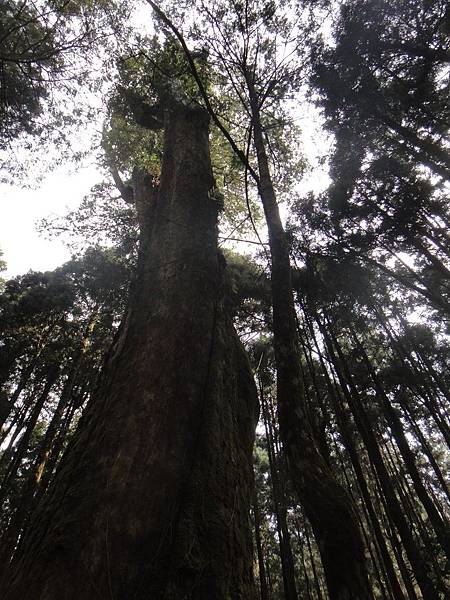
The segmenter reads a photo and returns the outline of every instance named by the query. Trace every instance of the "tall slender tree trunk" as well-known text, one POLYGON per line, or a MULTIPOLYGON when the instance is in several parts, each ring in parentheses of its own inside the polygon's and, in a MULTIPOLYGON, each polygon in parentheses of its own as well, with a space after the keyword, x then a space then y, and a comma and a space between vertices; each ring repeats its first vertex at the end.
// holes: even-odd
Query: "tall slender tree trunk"
POLYGON ((10 485, 12 481, 17 475, 17 471, 28 449, 31 438, 44 405, 57 378, 59 373, 59 369, 52 365, 47 376, 45 383, 33 407, 30 415, 27 421, 25 430, 13 452, 11 460, 7 468, 4 476, 0 484, 0 505, 2 505, 9 492, 10 485))
POLYGON ((388 551, 384 537, 372 501, 359 459, 357 449, 355 445, 348 426, 345 413, 336 401, 335 408, 343 442, 348 453, 355 473, 359 489, 364 502, 382 562, 386 575, 387 580, 393 595, 397 600, 404 600, 404 596, 402 592, 396 576, 395 569, 388 551))
POLYGON ((30 469, 25 483, 7 529, 1 539, 0 560, 1 570, 5 569, 14 552, 20 532, 29 516, 40 486, 47 462, 51 454, 64 412, 70 400, 77 375, 81 366, 83 354, 81 352, 73 357, 71 372, 69 374, 61 392, 59 400, 50 422, 46 430, 45 435, 38 448, 33 465, 30 469))
POLYGON ((311 425, 308 420, 308 412, 303 392, 290 262, 288 241, 280 216, 270 172, 266 150, 258 100, 251 74, 247 73, 246 78, 252 115, 252 120, 259 175, 259 191, 262 201, 268 229, 271 258, 271 283, 272 289, 274 346, 277 375, 277 397, 280 434, 286 454, 290 472, 295 489, 313 529, 319 547, 331 600, 369 599, 373 596, 368 582, 362 537, 353 505, 345 489, 336 481, 326 460, 321 453, 311 425))
POLYGON ((289 531, 287 524, 287 512, 285 487, 278 472, 277 465, 276 443, 275 444, 270 412, 268 406, 268 400, 264 396, 264 392, 260 383, 260 394, 262 414, 264 423, 267 443, 269 463, 271 478, 274 504, 278 538, 279 542, 283 581, 284 595, 285 600, 298 600, 296 585, 294 563, 289 531))
POLYGON ((38 365, 40 357, 58 322, 52 322, 42 333, 41 337, 34 354, 25 365, 22 370, 14 392, 9 396, 3 388, 11 374, 10 371, 14 367, 14 363, 21 357, 23 353, 6 358, 7 365, 3 363, 3 357, 0 358, 2 362, 0 369, 0 431, 1 443, 5 438, 3 428, 20 395, 26 387, 29 380, 36 366, 38 365))
POLYGON ((327 369, 311 322, 307 315, 304 306, 303 308, 306 322, 317 353, 337 421, 342 440, 350 459, 367 514, 370 523, 389 587, 393 596, 397 600, 404 600, 404 596, 396 574, 394 565, 388 549, 372 499, 360 459, 356 445, 352 436, 347 414, 344 408, 341 395, 333 384, 327 369))
POLYGON ((298 548, 300 555, 303 572, 303 576, 305 584, 306 591, 306 595, 308 600, 312 600, 313 598, 311 591, 311 585, 306 562, 305 557, 304 539, 303 539, 299 525, 298 521, 297 519, 295 523, 296 535, 297 533, 298 548))
POLYGON ((23 391, 37 363, 37 357, 34 357, 30 362, 23 370, 15 389, 10 398, 7 398, 6 394, 2 397, 2 401, 0 413, 0 431, 1 431, 6 422, 20 395, 23 391))
MULTIPOLYGON (((384 330, 387 334, 397 355, 412 375, 411 379, 412 383, 406 383, 413 393, 418 394, 440 431, 448 446, 450 447, 450 430, 445 415, 442 415, 439 407, 432 390, 437 387, 443 394, 445 398, 449 398, 450 395, 446 387, 442 387, 439 381, 434 377, 430 383, 428 374, 422 370, 414 358, 413 354, 406 349, 395 336, 387 320, 379 309, 373 306, 374 313, 384 330)), ((398 312, 396 315, 406 332, 406 323, 398 312)), ((414 352, 419 353, 415 347, 414 352)))
POLYGON ((403 426, 400 418, 384 391, 383 387, 373 366, 353 327, 349 324, 349 328, 352 337, 364 361, 372 379, 385 417, 394 436, 407 470, 413 483, 414 489, 426 512, 440 544, 446 554, 448 560, 450 560, 450 534, 449 525, 442 518, 427 491, 421 477, 416 464, 414 454, 410 447, 403 429, 403 426))
POLYGON ((266 574, 266 569, 261 534, 261 514, 259 506, 257 493, 255 487, 253 495, 253 512, 254 516, 255 538, 258 562, 258 566, 260 587, 260 600, 270 600, 269 591, 266 574))
POLYGON ((321 321, 317 318, 317 323, 324 338, 328 351, 336 370, 338 377, 357 426, 365 445, 370 459, 376 470, 386 501, 386 509, 398 531, 422 593, 424 600, 438 600, 438 594, 435 586, 426 568, 422 554, 417 545, 398 499, 393 488, 391 479, 385 464, 373 429, 361 402, 352 378, 347 366, 340 346, 331 328, 325 329, 321 321), (350 389, 347 389, 347 383, 350 389))
POLYGON ((316 593, 318 600, 323 600, 323 595, 321 587, 321 580, 323 583, 323 579, 319 575, 318 568, 316 565, 316 561, 315 554, 313 550, 309 533, 309 526, 305 519, 303 519, 304 525, 304 531, 307 544, 309 557, 313 574, 316 589, 316 593))
POLYGON ((423 452, 427 458, 436 476, 437 481, 440 483, 442 493, 446 496, 449 503, 450 503, 450 490, 448 486, 443 473, 434 456, 431 448, 425 436, 407 404, 401 396, 399 396, 399 402, 409 422, 416 439, 421 446, 423 452))
POLYGON ((222 304, 224 264, 217 251, 217 204, 208 194, 213 186, 208 145, 208 118, 202 110, 180 108, 165 111, 164 148, 161 178, 157 189, 150 176, 137 171, 134 178, 135 196, 141 228, 138 273, 131 292, 128 310, 117 339, 110 352, 96 392, 60 465, 51 489, 37 509, 34 520, 19 549, 5 600, 135 599, 199 600, 254 599, 249 513, 252 495, 252 449, 257 408, 257 395, 248 362, 222 304))

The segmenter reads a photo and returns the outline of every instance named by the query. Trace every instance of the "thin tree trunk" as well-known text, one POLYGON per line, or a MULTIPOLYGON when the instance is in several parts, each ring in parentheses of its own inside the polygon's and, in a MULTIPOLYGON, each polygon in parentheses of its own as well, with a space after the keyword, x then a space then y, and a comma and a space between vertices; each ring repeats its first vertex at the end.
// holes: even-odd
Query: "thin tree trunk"
POLYGON ((286 519, 287 513, 285 502, 285 490, 277 470, 274 437, 271 422, 271 417, 267 405, 267 400, 264 396, 263 390, 260 383, 260 395, 262 412, 266 435, 274 503, 278 537, 279 541, 284 591, 285 600, 298 600, 296 586, 294 564, 289 532, 286 519))
POLYGON ((70 399, 75 382, 75 378, 81 365, 82 353, 78 358, 73 361, 72 371, 69 375, 62 390, 59 401, 48 426, 43 439, 37 451, 37 455, 26 481, 17 506, 7 529, 2 539, 0 557, 0 564, 4 565, 8 564, 13 554, 15 546, 21 530, 30 512, 36 492, 39 488, 44 470, 51 453, 55 438, 61 423, 65 409, 70 399))
POLYGON ((404 600, 404 595, 400 586, 390 554, 386 544, 376 512, 363 471, 356 446, 348 423, 348 419, 345 411, 342 405, 342 400, 340 396, 334 388, 324 362, 312 325, 307 317, 305 312, 305 317, 316 349, 324 376, 326 381, 329 394, 342 438, 343 443, 348 453, 356 478, 363 501, 367 511, 386 576, 393 596, 396 600, 404 600))
POLYGON ((45 463, 45 468, 37 474, 39 478, 38 485, 33 502, 33 508, 35 508, 46 491, 54 475, 54 472, 68 439, 68 434, 75 415, 76 410, 79 406, 79 397, 71 399, 67 407, 58 432, 51 447, 50 451, 45 463))
POLYGON ((436 478, 440 483, 442 492, 446 495, 448 501, 450 504, 450 490, 440 467, 437 462, 429 445, 419 425, 411 413, 407 405, 400 398, 399 401, 406 416, 407 417, 414 435, 421 446, 422 450, 427 458, 436 476, 436 478))
POLYGON ((301 558, 304 576, 306 591, 306 593, 308 600, 313 600, 311 589, 310 579, 308 573, 305 556, 304 547, 304 541, 301 535, 298 520, 296 520, 295 525, 297 536, 297 541, 301 558))
POLYGON ((319 577, 318 568, 317 570, 316 561, 312 547, 309 532, 309 528, 308 524, 304 519, 304 528, 310 560, 314 578, 317 596, 318 600, 323 600, 323 595, 321 587, 321 577, 319 577))
POLYGON ((37 362, 37 358, 35 358, 26 366, 22 372, 19 380, 14 391, 11 396, 11 398, 6 401, 6 399, 2 400, 2 403, 0 415, 0 431, 6 422, 20 395, 25 388, 28 381, 35 367, 37 362))
POLYGON ((14 477, 16 476, 17 470, 28 448, 30 440, 44 405, 55 382, 58 376, 58 369, 52 369, 48 376, 44 386, 34 406, 27 422, 25 431, 21 437, 14 452, 14 455, 6 470, 6 472, 0 486, 0 505, 3 503, 9 492, 9 487, 14 477))
POLYGON ((33 401, 38 394, 40 386, 36 384, 28 395, 24 402, 24 404, 17 413, 7 430, 5 432, 5 436, 1 441, 2 445, 12 431, 12 433, 8 441, 8 444, 0 458, 0 469, 2 470, 11 460, 14 450, 15 442, 23 428, 30 411, 32 412, 33 408, 33 401))
POLYGON ((307 408, 302 387, 296 320, 294 305, 288 242, 281 220, 269 168, 258 101, 251 76, 248 72, 246 76, 251 108, 254 138, 259 174, 259 191, 262 201, 268 229, 271 258, 271 283, 272 289, 274 346, 277 375, 277 397, 280 432, 293 484, 313 529, 320 551, 329 593, 331 600, 366 599, 373 597, 368 582, 362 538, 358 526, 355 510, 346 491, 335 479, 329 466, 320 451, 311 426, 308 422, 307 408))
MULTIPOLYGON (((42 334, 37 348, 34 355, 28 363, 23 369, 20 375, 19 381, 14 391, 9 399, 7 399, 6 394, 1 390, 8 377, 8 374, 5 379, 0 382, 0 397, 1 401, 0 408, 0 432, 4 425, 26 385, 29 380, 50 337, 56 327, 57 322, 52 322, 42 334)), ((16 356, 14 360, 15 360, 19 357, 16 356)))
POLYGON ((325 330, 319 318, 317 322, 324 337, 328 350, 336 369, 343 391, 345 391, 348 382, 350 389, 346 397, 358 428, 371 460, 375 467, 386 499, 386 507, 399 533, 425 600, 440 600, 437 591, 426 569, 422 554, 417 546, 394 491, 390 477, 382 457, 375 434, 360 400, 351 376, 348 371, 342 351, 334 335, 325 330), (336 349, 337 357, 335 353, 334 348, 336 349))
MULTIPOLYGON (((414 359, 412 355, 408 352, 394 335, 387 321, 377 308, 373 307, 374 312, 379 322, 382 326, 392 344, 392 345, 400 359, 412 372, 412 378, 413 382, 418 379, 422 380, 426 378, 414 359)), ((438 407, 433 397, 432 393, 429 394, 422 384, 418 385, 409 383, 408 386, 412 392, 418 393, 442 434, 450 448, 450 430, 445 419, 441 415, 438 407)), ((397 312, 397 316, 404 327, 406 325, 401 316, 397 312)), ((438 388, 440 389, 439 381, 436 381, 438 388)), ((444 388, 444 396, 446 396, 446 392, 444 388)))
POLYGON ((390 402, 384 391, 381 383, 364 348, 359 340, 353 327, 349 325, 351 335, 362 357, 372 379, 385 417, 390 428, 394 436, 405 465, 413 483, 414 489, 426 512, 439 542, 444 550, 449 561, 450 559, 450 537, 448 525, 442 519, 437 509, 429 495, 423 483, 415 462, 414 454, 410 448, 404 432, 400 418, 390 402))
POLYGON ((261 536, 261 518, 256 489, 254 489, 253 498, 253 509, 255 529, 255 537, 258 561, 258 565, 260 588, 260 600, 270 600, 269 592, 266 575, 266 571, 261 536))

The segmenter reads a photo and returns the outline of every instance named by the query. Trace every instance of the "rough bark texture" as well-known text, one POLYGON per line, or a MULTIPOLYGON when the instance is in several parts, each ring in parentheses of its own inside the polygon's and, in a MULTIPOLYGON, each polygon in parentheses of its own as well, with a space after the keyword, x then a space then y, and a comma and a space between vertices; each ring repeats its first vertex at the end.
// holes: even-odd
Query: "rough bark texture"
POLYGON ((256 393, 248 363, 232 326, 222 308, 223 268, 217 252, 217 205, 208 195, 213 185, 208 148, 208 119, 201 110, 178 110, 165 114, 165 141, 161 179, 157 189, 149 176, 135 172, 135 195, 141 227, 139 266, 126 318, 108 358, 99 387, 66 454, 49 494, 43 499, 30 531, 23 539, 5 600, 167 599, 250 599, 254 597, 249 516, 252 482, 252 447, 257 407, 256 393))

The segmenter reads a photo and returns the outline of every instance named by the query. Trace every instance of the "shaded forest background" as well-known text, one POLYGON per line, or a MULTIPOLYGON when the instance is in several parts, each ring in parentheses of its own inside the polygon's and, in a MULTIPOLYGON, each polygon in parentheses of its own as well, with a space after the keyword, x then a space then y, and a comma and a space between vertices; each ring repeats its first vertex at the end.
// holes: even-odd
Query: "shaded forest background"
MULTIPOLYGON (((1 0, 0 150, 4 159, 3 178, 26 181, 30 162, 20 159, 22 147, 31 161, 49 147, 60 162, 82 158, 71 146, 71 133, 102 119, 102 135, 96 140, 98 161, 105 176, 75 212, 40 225, 50 235, 64 235, 74 250, 73 259, 51 272, 31 272, 0 283, 0 421, 1 575, 9 598, 19 598, 28 564, 40 569, 38 545, 67 548, 63 532, 45 542, 50 522, 63 523, 55 504, 63 487, 86 481, 75 461, 85 440, 94 455, 108 439, 108 412, 100 413, 101 399, 122 395, 133 377, 151 380, 144 364, 158 365, 145 340, 179 358, 179 375, 187 389, 200 389, 191 370, 202 369, 202 351, 217 386, 202 393, 217 413, 185 414, 178 382, 152 383, 171 402, 175 425, 151 440, 162 447, 171 435, 178 449, 177 423, 207 423, 207 433, 185 447, 205 449, 193 468, 197 483, 188 488, 189 507, 184 504, 180 475, 159 475, 179 497, 180 524, 167 554, 175 564, 157 563, 143 590, 130 566, 117 560, 96 597, 139 598, 382 599, 437 600, 449 594, 449 397, 450 239, 449 234, 450 10, 445 0, 368 0, 273 2, 146 3, 145 7, 111 2, 20 2, 1 0), (312 177, 297 124, 313 103, 328 135, 317 173, 328 167, 330 185, 322 192, 303 192, 302 182, 312 177), (234 551, 222 548, 196 512, 203 484, 211 499, 202 510, 226 514, 233 521, 234 551), (178 330, 195 318, 199 331, 186 327, 184 352, 199 357, 199 363, 184 361, 178 330), (172 327, 148 326, 152 309, 166 311, 172 327), (208 552, 213 555, 215 584, 203 582, 208 552), (139 31, 138 21, 154 16, 154 33, 139 31), (169 216, 153 198, 174 197, 169 216), (165 229, 170 216, 184 230, 165 229), (192 214, 179 199, 192 197, 192 214), (252 413, 258 395, 259 423, 252 413), (161 265, 168 255, 178 266, 161 265), (212 322, 213 342, 205 335, 212 322), (256 386, 249 382, 248 360, 256 386)), ((153 405, 129 402, 129 415, 110 413, 117 421, 116 437, 147 435, 136 423, 153 405)), ((58 598, 61 588, 40 582, 28 598, 58 598)), ((99 491, 107 450, 97 464, 87 468, 99 491)), ((115 520, 134 508, 135 487, 128 504, 115 512, 115 520)), ((138 564, 145 563, 151 541, 141 541, 138 564)), ((84 592, 69 579, 74 599, 84 592)), ((145 383, 133 393, 145 397, 145 383)), ((96 566, 98 547, 88 558, 96 566)), ((172 471, 182 473, 181 458, 172 471)))

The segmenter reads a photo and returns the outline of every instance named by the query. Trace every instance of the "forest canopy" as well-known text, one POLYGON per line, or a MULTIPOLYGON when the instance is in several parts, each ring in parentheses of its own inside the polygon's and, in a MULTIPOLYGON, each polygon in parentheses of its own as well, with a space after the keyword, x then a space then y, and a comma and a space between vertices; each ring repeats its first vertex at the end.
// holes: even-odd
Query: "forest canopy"
POLYGON ((450 153, 450 10, 445 0, 298 0, 291 2, 217 0, 109 2, 101 0, 2 0, 0 22, 0 143, 2 180, 37 185, 32 169, 65 164, 79 165, 84 155, 97 163, 99 181, 77 207, 62 217, 44 217, 38 227, 45 236, 64 238, 73 258, 51 271, 29 272, 0 280, 0 584, 7 600, 109 599, 166 600, 443 600, 449 594, 450 546, 449 510, 450 286, 450 153))

